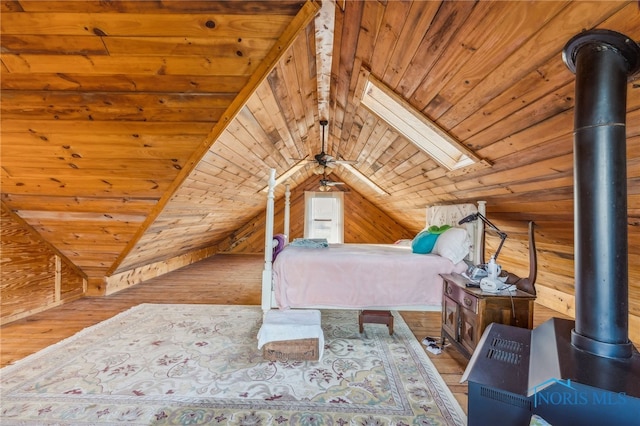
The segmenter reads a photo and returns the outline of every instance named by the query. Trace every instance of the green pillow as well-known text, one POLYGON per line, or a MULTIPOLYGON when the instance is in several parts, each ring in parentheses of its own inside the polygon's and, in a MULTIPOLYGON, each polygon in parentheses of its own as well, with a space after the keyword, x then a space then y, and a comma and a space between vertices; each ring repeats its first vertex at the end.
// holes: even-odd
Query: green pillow
POLYGON ((424 230, 419 233, 416 236, 412 241, 412 249, 413 253, 421 254, 425 254, 430 253, 435 245, 437 239, 440 234, 438 233, 432 233, 428 230, 424 230))
POLYGON ((451 225, 445 225, 439 226, 433 225, 426 229, 431 233, 434 234, 441 234, 445 231, 451 228, 451 225))

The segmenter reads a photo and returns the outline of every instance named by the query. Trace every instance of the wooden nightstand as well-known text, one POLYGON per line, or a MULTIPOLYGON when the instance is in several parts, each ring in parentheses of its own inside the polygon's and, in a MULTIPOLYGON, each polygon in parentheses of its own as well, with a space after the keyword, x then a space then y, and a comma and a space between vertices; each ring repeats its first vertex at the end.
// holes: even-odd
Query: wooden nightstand
POLYGON ((493 322, 531 329, 533 325, 533 304, 535 296, 520 290, 514 292, 488 293, 478 288, 469 287, 465 285, 469 280, 458 274, 443 274, 444 283, 443 292, 442 323, 442 338, 444 344, 447 337, 452 343, 465 357, 470 358, 478 343, 486 327, 493 322))

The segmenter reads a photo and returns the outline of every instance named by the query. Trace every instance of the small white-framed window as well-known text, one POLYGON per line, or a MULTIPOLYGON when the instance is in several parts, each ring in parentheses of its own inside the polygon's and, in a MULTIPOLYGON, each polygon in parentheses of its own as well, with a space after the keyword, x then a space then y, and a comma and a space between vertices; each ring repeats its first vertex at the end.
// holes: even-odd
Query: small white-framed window
POLYGON ((326 238, 329 243, 343 243, 344 237, 344 228, 343 224, 344 208, 344 200, 342 192, 317 192, 305 191, 305 211, 304 238, 326 238))

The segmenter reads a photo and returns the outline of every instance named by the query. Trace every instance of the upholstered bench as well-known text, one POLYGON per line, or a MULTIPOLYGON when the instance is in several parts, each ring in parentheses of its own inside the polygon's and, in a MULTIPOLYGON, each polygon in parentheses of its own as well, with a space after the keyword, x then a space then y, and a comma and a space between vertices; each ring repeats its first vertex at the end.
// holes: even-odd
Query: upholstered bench
POLYGON ((394 320, 393 316, 390 311, 374 310, 362 310, 359 314, 359 330, 362 334, 364 330, 364 323, 372 323, 383 324, 387 325, 390 335, 394 334, 393 333, 393 328, 394 320))
POLYGON ((324 346, 324 338, 321 326, 321 314, 319 310, 292 309, 288 310, 274 310, 267 311, 258 334, 258 349, 262 348, 264 358, 271 361, 309 360, 316 361, 321 359, 324 346))

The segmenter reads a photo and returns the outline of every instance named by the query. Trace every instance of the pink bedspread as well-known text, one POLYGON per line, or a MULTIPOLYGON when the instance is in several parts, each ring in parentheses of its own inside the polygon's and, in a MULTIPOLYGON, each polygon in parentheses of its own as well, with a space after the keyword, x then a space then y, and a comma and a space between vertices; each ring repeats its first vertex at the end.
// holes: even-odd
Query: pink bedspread
POLYGON ((455 266, 449 259, 434 254, 413 254, 410 247, 379 244, 330 244, 330 248, 311 248, 287 246, 278 256, 273 265, 275 298, 279 308, 298 308, 322 306, 340 308, 358 308, 395 307, 425 305, 440 306, 442 302, 442 293, 443 281, 439 274, 465 271, 466 264, 462 262, 455 266))

